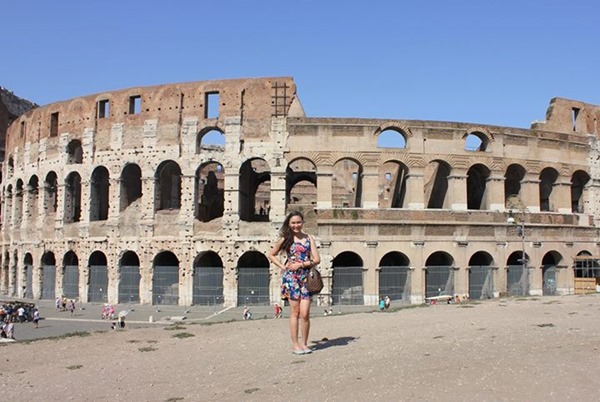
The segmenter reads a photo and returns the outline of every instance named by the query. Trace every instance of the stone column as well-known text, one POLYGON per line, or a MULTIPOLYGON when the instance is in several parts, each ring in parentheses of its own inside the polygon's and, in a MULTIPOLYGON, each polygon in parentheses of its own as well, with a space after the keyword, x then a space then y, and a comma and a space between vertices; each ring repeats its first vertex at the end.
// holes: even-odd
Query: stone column
POLYGON ((423 168, 411 168, 410 173, 406 177, 406 195, 404 205, 404 207, 411 209, 425 209, 424 190, 424 177, 423 168))
POLYGON ((444 204, 444 208, 448 208, 454 210, 458 210, 463 211, 467 210, 467 174, 451 174, 448 178, 448 191, 446 200, 444 204))
POLYGON ((363 278, 364 282, 363 289, 364 305, 377 305, 379 296, 379 281, 378 272, 379 274, 378 264, 376 258, 376 254, 378 243, 377 241, 366 241, 366 246, 367 250, 366 255, 366 266, 363 266, 363 278))
POLYGON ((193 236, 195 201, 195 174, 187 174, 182 174, 181 179, 181 195, 180 202, 181 204, 178 216, 179 238, 193 236))
POLYGON ((326 209, 332 207, 332 180, 333 174, 331 165, 327 165, 323 166, 317 166, 317 209, 326 209))
POLYGON ((571 183, 565 180, 568 179, 559 177, 559 181, 553 184, 553 189, 551 195, 551 209, 556 212, 566 214, 572 214, 571 197, 571 183))
POLYGON ((486 188, 484 198, 481 209, 487 210, 498 211, 505 211, 504 188, 504 183, 505 179, 503 175, 491 175, 486 182, 486 188))
POLYGON ((362 190, 361 197, 362 198, 361 203, 362 208, 367 209, 377 209, 379 206, 379 174, 378 167, 369 165, 370 166, 365 166, 365 169, 362 174, 360 179, 361 181, 361 186, 362 190))
POLYGON ((419 304, 424 302, 425 298, 425 274, 426 270, 424 256, 424 242, 419 240, 420 241, 413 241, 412 245, 416 250, 413 254, 414 258, 411 259, 410 276, 411 274, 410 293, 410 298, 409 302, 412 304, 419 304))
POLYGON ((468 286, 469 282, 469 278, 468 277, 470 272, 469 267, 468 255, 467 254, 469 242, 467 241, 458 241, 457 243, 459 252, 455 254, 455 258, 454 265, 454 294, 460 294, 458 295, 468 294, 469 292, 468 286))
POLYGON ((540 212, 540 200, 539 187, 540 181, 538 177, 531 174, 527 174, 521 183, 520 197, 529 212, 540 212))

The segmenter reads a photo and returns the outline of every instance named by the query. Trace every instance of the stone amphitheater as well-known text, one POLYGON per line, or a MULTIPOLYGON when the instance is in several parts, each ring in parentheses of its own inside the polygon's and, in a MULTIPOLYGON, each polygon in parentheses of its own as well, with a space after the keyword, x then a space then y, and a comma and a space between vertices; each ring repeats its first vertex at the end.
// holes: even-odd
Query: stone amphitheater
POLYGON ((293 78, 277 77, 193 82, 126 89, 90 95, 9 113, 5 101, 0 104, 0 134, 6 135, 2 179, 0 294, 16 297, 51 299, 62 295, 85 302, 188 305, 265 305, 279 302, 280 272, 270 265, 265 255, 288 211, 303 211, 308 232, 314 234, 320 249, 325 288, 315 300, 320 304, 375 304, 386 295, 396 303, 419 303, 460 298, 480 299, 514 295, 574 294, 578 278, 596 280, 598 271, 600 179, 598 142, 600 107, 562 98, 551 99, 545 121, 536 121, 528 129, 455 122, 345 118, 312 118, 305 115, 293 78))

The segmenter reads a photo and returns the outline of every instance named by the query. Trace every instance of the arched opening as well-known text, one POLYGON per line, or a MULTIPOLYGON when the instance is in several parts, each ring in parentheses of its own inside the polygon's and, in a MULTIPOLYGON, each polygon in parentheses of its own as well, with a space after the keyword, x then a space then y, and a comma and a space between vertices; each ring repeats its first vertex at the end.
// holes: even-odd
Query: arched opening
POLYGON ((552 212, 554 208, 551 197, 553 188, 559 175, 557 171, 553 168, 544 168, 540 174, 539 178, 540 180, 539 189, 540 211, 545 211, 552 212))
POLYGON ((473 300, 477 300, 490 299, 494 297, 494 275, 493 258, 488 252, 480 251, 473 254, 469 261, 469 297, 473 300))
POLYGON ((286 170, 286 214, 295 211, 299 211, 304 215, 305 230, 310 231, 316 230, 316 221, 317 219, 315 209, 317 202, 317 179, 316 166, 311 160, 304 158, 298 158, 290 162, 286 170))
POLYGON ((516 164, 512 164, 508 166, 505 174, 504 189, 504 197, 505 201, 512 195, 520 195, 521 188, 521 184, 525 176, 526 170, 520 165, 516 164))
POLYGON ((522 251, 516 251, 511 253, 507 262, 507 291, 509 295, 518 296, 524 296, 529 294, 529 258, 527 254, 522 251))
POLYGON ((406 148, 407 141, 406 136, 401 130, 394 128, 387 128, 379 133, 377 137, 377 148, 399 148, 403 149, 406 148))
POLYGON ((197 255, 194 262, 193 279, 193 305, 222 305, 224 301, 223 294, 223 264, 221 259, 218 254, 212 251, 206 251, 197 255))
POLYGON ((264 254, 256 251, 250 251, 243 254, 238 261, 237 271, 238 279, 238 298, 237 302, 238 306, 243 305, 270 305, 270 298, 269 285, 270 283, 269 262, 264 254))
POLYGON ((56 260, 54 254, 51 252, 47 252, 43 254, 41 259, 42 269, 42 283, 41 300, 52 300, 55 298, 56 278, 56 260))
POLYGON ((333 274, 332 297, 332 303, 338 305, 364 305, 363 270, 363 262, 360 256, 353 252, 347 251, 341 253, 334 258, 332 262, 333 274))
POLYGON ((209 127, 202 130, 198 133, 196 145, 196 154, 208 151, 212 151, 223 152, 225 149, 225 138, 224 134, 220 129, 213 127, 209 127))
POLYGON ((542 259, 542 276, 543 280, 542 287, 542 294, 546 296, 551 296, 557 294, 557 272, 558 266, 562 260, 561 254, 556 251, 551 251, 546 253, 542 259))
POLYGON ((4 204, 4 209, 6 212, 6 220, 7 226, 11 226, 12 222, 13 192, 13 186, 10 184, 8 184, 5 191, 4 204))
POLYGON ((27 299, 33 299, 33 258, 30 253, 26 253, 24 259, 24 273, 25 283, 23 284, 24 290, 24 297, 27 299))
POLYGON ((362 187, 363 171, 362 167, 358 162, 351 159, 346 158, 340 160, 333 166, 332 189, 332 206, 335 208, 360 208, 362 205, 362 187))
POLYGON ((71 140, 67 146, 67 164, 83 164, 83 150, 82 146, 81 141, 77 140, 71 140))
POLYGON ((23 196, 24 184, 22 180, 18 179, 16 184, 15 191, 15 202, 13 214, 14 214, 14 223, 17 228, 21 225, 23 213, 23 196))
POLYGON ((64 223, 74 223, 80 221, 81 213, 81 176, 76 172, 72 172, 67 177, 65 184, 64 216, 64 223))
POLYGON ((57 193, 58 181, 57 176, 55 172, 51 171, 46 176, 44 183, 44 214, 53 216, 57 210, 57 193))
POLYGON ((487 209, 486 190, 487 181, 490 175, 490 170, 485 166, 481 164, 475 164, 467 171, 467 208, 471 210, 478 210, 487 209))
POLYGON ((424 198, 426 201, 428 209, 443 209, 445 206, 445 202, 448 189, 448 178, 450 174, 450 166, 443 161, 437 160, 429 162, 424 171, 424 198))
POLYGON ((270 202, 271 182, 270 168, 267 162, 262 159, 255 158, 245 161, 240 168, 239 191, 239 215, 241 220, 250 222, 255 221, 268 221, 271 206, 270 202))
POLYGON ((152 287, 153 299, 152 303, 155 305, 178 305, 179 299, 179 259, 171 252, 165 251, 156 255, 153 264, 153 270, 152 287))
POLYGON ((574 172, 571 179, 571 207, 573 213, 583 213, 585 210, 585 198, 583 197, 585 185, 589 182, 590 178, 589 173, 579 170, 574 172))
POLYGON ((28 211, 26 211, 27 215, 27 220, 31 222, 35 220, 38 216, 38 203, 39 181, 36 175, 31 176, 27 186, 27 199, 28 211))
POLYGON ((109 201, 109 171, 103 166, 99 166, 92 172, 90 187, 90 221, 100 221, 108 219, 109 201))
POLYGON ((72 251, 68 251, 63 258, 63 295, 70 299, 75 299, 79 297, 79 264, 77 255, 72 251))
POLYGON ((410 303, 410 281, 411 277, 410 264, 408 257, 402 253, 393 251, 388 253, 380 260, 379 267, 379 296, 382 297, 388 296, 393 301, 402 301, 406 303, 410 303))
POLYGON ((107 302, 108 298, 108 276, 107 259, 104 253, 100 251, 95 251, 90 255, 89 262, 89 271, 88 302, 107 302))
POLYGON ((120 211, 123 211, 139 199, 141 201, 142 193, 141 168, 136 164, 128 164, 122 169, 120 184, 120 211))
POLYGON ((181 170, 178 164, 172 161, 166 161, 161 163, 156 172, 155 178, 156 182, 155 189, 155 211, 166 210, 180 209, 181 205, 181 170))
POLYGON ((425 297, 427 298, 441 296, 454 296, 454 259, 448 253, 439 251, 430 255, 426 262, 425 283, 425 297))
POLYGON ((126 251, 120 259, 119 270, 118 301, 120 303, 140 303, 140 282, 141 278, 140 271, 140 263, 138 255, 132 251, 126 251))
POLYGON ((212 220, 223 216, 224 210, 224 179, 225 173, 222 164, 217 162, 209 162, 202 165, 197 169, 195 182, 196 186, 196 205, 195 218, 203 222, 208 222, 212 220))
POLYGON ((409 171, 407 166, 400 162, 394 161, 387 161, 379 167, 379 208, 401 208, 405 207, 406 184, 407 176, 409 171))
POLYGON ((480 132, 473 132, 468 134, 464 137, 465 141, 464 150, 474 152, 485 152, 487 149, 489 144, 489 140, 487 136, 480 132))

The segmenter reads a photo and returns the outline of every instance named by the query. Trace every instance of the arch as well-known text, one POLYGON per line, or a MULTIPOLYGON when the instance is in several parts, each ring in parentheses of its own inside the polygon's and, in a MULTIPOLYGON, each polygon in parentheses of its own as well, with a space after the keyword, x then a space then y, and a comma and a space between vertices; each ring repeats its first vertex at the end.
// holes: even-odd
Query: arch
POLYGON ((530 286, 529 281, 529 256, 523 251, 515 251, 509 255, 507 262, 507 291, 509 295, 523 296, 528 295, 530 286))
POLYGON ((504 189, 504 194, 505 204, 509 196, 514 195, 520 195, 521 189, 521 184, 524 179, 526 172, 525 168, 519 164, 512 164, 507 167, 505 174, 504 189))
POLYGON ((89 282, 88 291, 88 302, 108 302, 108 277, 107 256, 101 251, 94 251, 90 256, 88 261, 89 271, 88 284, 89 282))
POLYGON ((573 213, 583 213, 585 210, 585 198, 583 197, 585 185, 590 181, 590 176, 587 172, 580 170, 576 170, 573 174, 571 178, 571 208, 573 213))
POLYGON ((91 176, 90 191, 90 221, 100 221, 108 219, 109 203, 109 173, 105 166, 98 166, 93 172, 91 176))
POLYGON ((597 257, 593 257, 589 251, 582 251, 577 254, 574 263, 574 278, 600 278, 600 259, 597 257))
POLYGON ((81 178, 78 172, 71 172, 67 177, 65 181, 64 220, 65 223, 72 223, 80 221, 81 213, 81 178))
POLYGON ((482 164, 475 164, 468 169, 467 176, 467 209, 478 210, 487 209, 486 192, 487 181, 491 173, 489 168, 482 164))
POLYGON ((225 174, 222 163, 212 161, 203 164, 196 170, 195 179, 195 192, 196 196, 195 211, 195 218, 203 222, 208 222, 212 220, 223 216, 224 210, 224 180, 225 174))
POLYGON ((74 251, 67 251, 63 257, 63 263, 62 267, 63 273, 63 282, 62 286, 63 290, 63 295, 70 299, 74 299, 79 297, 79 264, 78 257, 74 251))
POLYGON ((82 145, 80 140, 74 139, 69 142, 66 149, 67 155, 67 164, 83 164, 83 150, 82 145))
POLYGON ((425 285, 425 296, 426 298, 444 295, 448 295, 453 296, 454 290, 454 260, 452 256, 446 252, 442 251, 438 251, 431 254, 426 260, 425 285))
POLYGON ((169 160, 161 163, 156 171, 155 178, 155 211, 164 210, 180 209, 181 205, 181 170, 178 164, 173 161, 169 160))
POLYGON ((540 183, 539 185, 539 189, 540 211, 544 212, 545 211, 549 212, 553 211, 552 194, 553 188, 555 183, 559 176, 558 171, 553 168, 549 167, 544 169, 543 169, 539 176, 540 183))
POLYGON ((446 203, 446 198, 448 190, 448 178, 451 172, 451 168, 449 164, 441 160, 433 160, 426 165, 424 172, 424 198, 426 201, 428 209, 441 209, 445 207, 446 203))
POLYGON ((223 292, 223 262, 217 253, 213 251, 205 251, 195 256, 193 271, 193 305, 222 305, 224 301, 223 292))
POLYGON ((36 219, 38 215, 38 201, 39 185, 39 181, 37 175, 32 175, 29 180, 27 187, 27 203, 28 207, 27 216, 27 220, 31 221, 36 219))
POLYGON ((142 175, 141 168, 136 163, 127 163, 124 167, 121 173, 120 182, 120 211, 122 212, 136 201, 142 197, 142 175))
POLYGON ((557 294, 557 273, 558 265, 562 262, 563 258, 559 252, 553 250, 548 252, 543 256, 542 261, 542 294, 550 296, 557 294))
POLYGON ((239 191, 239 216, 241 220, 250 222, 255 221, 268 221, 271 205, 270 201, 271 181, 270 167, 264 159, 258 158, 254 158, 245 161, 240 168, 239 191))
POLYGON ((57 209, 57 196, 58 180, 57 175, 54 171, 50 171, 46 176, 44 182, 44 196, 43 207, 45 215, 52 215, 56 213, 57 209))
POLYGON ((469 297, 473 300, 490 299, 494 297, 494 276, 493 257, 488 252, 482 251, 478 251, 472 255, 469 261, 469 297))
POLYGON ((464 150, 474 152, 485 152, 488 148, 490 141, 487 135, 479 131, 472 131, 467 133, 463 136, 464 144, 464 150))
POLYGON ((198 132, 196 146, 196 154, 199 154, 203 151, 214 151, 223 152, 225 149, 225 145, 226 141, 225 138, 224 133, 220 128, 216 127, 207 127, 198 132))
POLYGON ((270 294, 269 290, 270 280, 269 262, 264 254, 257 251, 247 251, 239 258, 237 267, 238 283, 238 294, 237 305, 269 305, 270 301, 270 294))
POLYGON ((55 298, 56 278, 56 260, 54 254, 50 251, 48 251, 43 254, 41 258, 42 272, 42 276, 41 280, 42 284, 41 299, 44 300, 51 300, 55 298))
POLYGON ((396 251, 392 251, 383 256, 379 263, 379 296, 382 297, 388 296, 393 301, 397 301, 410 302, 410 286, 411 274, 409 258, 403 253, 396 251))
POLYGON ((379 166, 379 208, 401 208, 406 207, 405 203, 406 189, 406 181, 409 169, 406 165, 398 161, 388 161, 379 166))
POLYGON ((14 221, 15 226, 19 227, 22 221, 23 209, 23 203, 24 183, 22 179, 18 179, 16 183, 15 190, 13 211, 14 221))
POLYGON ((349 158, 342 158, 335 163, 333 167, 332 186, 332 206, 335 208, 360 208, 362 205, 362 189, 363 169, 361 164, 356 160, 349 158))
POLYGON ((33 299, 33 258, 31 253, 27 252, 23 258, 24 274, 25 283, 23 285, 24 290, 23 295, 26 299, 33 299))
POLYGON ((359 255, 351 251, 346 251, 337 255, 332 262, 333 275, 332 294, 332 303, 341 305, 345 304, 352 305, 364 305, 363 272, 363 260, 359 255))
POLYGON ((286 212, 292 209, 302 211, 306 219, 311 219, 317 202, 317 179, 316 166, 312 160, 305 158, 297 158, 289 162, 286 171, 286 212))
POLYGON ((121 303, 140 303, 140 282, 141 278, 140 271, 140 263, 138 255, 133 251, 125 251, 121 257, 119 263, 119 269, 118 302, 121 303))
POLYGON ((407 145, 407 135, 400 128, 391 126, 384 129, 378 133, 377 138, 377 148, 399 148, 404 149, 407 145))
POLYGON ((179 299, 179 260, 171 251, 164 251, 157 254, 154 259, 153 264, 152 291, 153 305, 178 305, 179 299))

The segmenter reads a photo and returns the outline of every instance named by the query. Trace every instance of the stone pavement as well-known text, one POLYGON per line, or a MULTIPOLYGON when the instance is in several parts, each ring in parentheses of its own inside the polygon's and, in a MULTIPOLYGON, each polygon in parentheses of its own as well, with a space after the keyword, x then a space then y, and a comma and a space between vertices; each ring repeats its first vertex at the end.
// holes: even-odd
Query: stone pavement
MULTIPOLYGON (((115 321, 101 319, 102 303, 78 303, 73 316, 67 311, 58 311, 54 306, 54 300, 31 300, 0 296, 0 300, 5 301, 17 300, 35 303, 39 307, 41 319, 37 330, 32 322, 22 323, 15 323, 14 334, 16 340, 20 341, 63 336, 67 334, 78 332, 111 331, 111 325, 115 321)), ((241 321, 243 317, 243 306, 237 307, 207 306, 181 306, 163 305, 159 306, 132 304, 118 304, 114 306, 116 316, 121 310, 129 311, 126 318, 126 328, 135 328, 169 325, 181 321, 202 324, 219 323, 233 321, 241 321)), ((334 314, 342 314, 377 311, 377 306, 339 305, 331 307, 334 314)), ((254 320, 259 319, 274 319, 274 306, 249 306, 254 320)), ((311 311, 311 316, 323 316, 325 309, 330 307, 318 306, 314 302, 311 311)), ((289 306, 284 306, 282 319, 289 317, 289 306)))

